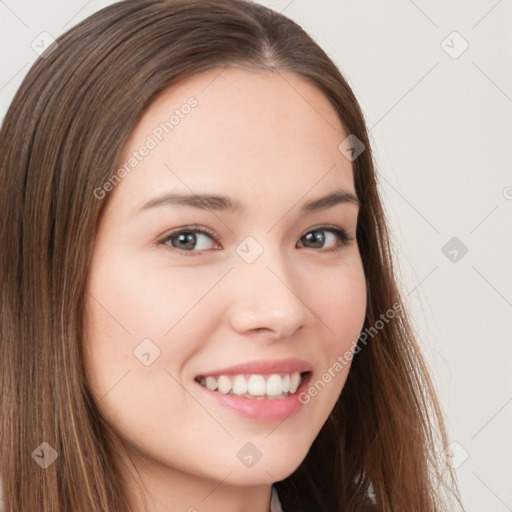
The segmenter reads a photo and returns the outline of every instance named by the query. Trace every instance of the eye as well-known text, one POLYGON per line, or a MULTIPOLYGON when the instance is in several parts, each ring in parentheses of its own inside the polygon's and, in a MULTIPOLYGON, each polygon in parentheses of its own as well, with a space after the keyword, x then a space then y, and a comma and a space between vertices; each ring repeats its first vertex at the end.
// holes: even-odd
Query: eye
POLYGON ((175 249, 181 250, 180 253, 187 256, 196 255, 192 253, 210 249, 215 247, 209 247, 214 240, 215 234, 212 230, 205 228, 200 228, 196 226, 189 226, 191 227, 179 228, 167 234, 157 242, 158 245, 165 244, 175 249), (209 238, 211 242, 207 242, 209 238))
MULTIPOLYGON (((188 226, 173 230, 165 235, 157 241, 157 245, 167 245, 173 249, 177 249, 180 255, 189 256, 196 256, 209 249, 215 249, 216 238, 216 234, 208 228, 200 228, 197 226, 188 226)), ((325 249, 325 244, 334 246, 328 248, 323 252, 338 252, 352 241, 353 237, 349 236, 345 230, 332 226, 320 226, 308 232, 300 238, 299 242, 303 240, 308 244, 312 244, 314 249, 325 249)))
POLYGON ((334 242, 334 246, 326 249, 326 252, 337 252, 349 244, 353 239, 353 237, 349 236, 345 230, 331 226, 321 226, 310 231, 300 238, 302 240, 306 240, 306 243, 313 244, 314 248, 325 248, 324 245, 327 242, 329 246, 334 242), (327 237, 324 233, 328 233, 327 237))

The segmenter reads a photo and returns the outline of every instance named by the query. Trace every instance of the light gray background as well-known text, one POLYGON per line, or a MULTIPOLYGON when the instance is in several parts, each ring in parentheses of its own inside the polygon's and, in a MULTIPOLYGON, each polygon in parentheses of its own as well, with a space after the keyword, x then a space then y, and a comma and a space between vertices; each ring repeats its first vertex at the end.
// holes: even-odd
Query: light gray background
MULTIPOLYGON (((381 189, 390 220, 403 286, 447 415, 452 454, 457 471, 467 512, 512 512, 512 384, 510 376, 512 316, 512 148, 511 4, 510 0, 450 1, 434 0, 350 1, 264 0, 264 4, 279 10, 301 24, 323 47, 345 74, 362 106, 374 146, 381 189), (453 236, 469 249, 465 255, 456 246, 441 250, 453 236)), ((56 37, 87 16, 113 2, 94 0, 43 1, 31 0, 0 0, 0 119, 2 119, 15 92, 37 55, 33 48, 44 31, 56 37)))

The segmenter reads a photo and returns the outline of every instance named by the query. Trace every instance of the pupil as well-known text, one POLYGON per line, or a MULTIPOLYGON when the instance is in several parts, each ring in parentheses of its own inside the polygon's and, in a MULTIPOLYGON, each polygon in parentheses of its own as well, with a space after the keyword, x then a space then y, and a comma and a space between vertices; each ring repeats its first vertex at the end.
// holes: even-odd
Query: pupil
POLYGON ((324 243, 324 239, 325 237, 322 231, 313 231, 315 232, 307 233, 306 237, 310 243, 316 244, 317 247, 322 247, 324 243))
POLYGON ((195 244, 195 235, 191 233, 187 233, 185 234, 179 234, 178 239, 179 243, 183 243, 186 247, 187 248, 193 248, 195 244), (187 238, 189 239, 189 243, 187 245, 187 238))

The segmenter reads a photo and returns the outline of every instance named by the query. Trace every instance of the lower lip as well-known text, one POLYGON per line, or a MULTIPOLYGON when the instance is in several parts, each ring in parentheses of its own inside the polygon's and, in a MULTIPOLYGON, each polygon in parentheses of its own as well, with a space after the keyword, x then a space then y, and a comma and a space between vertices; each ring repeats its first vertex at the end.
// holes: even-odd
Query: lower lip
POLYGON ((212 391, 205 387, 198 384, 205 393, 219 404, 232 410, 242 416, 253 420, 268 421, 281 421, 298 413, 301 409, 303 405, 298 398, 302 392, 306 390, 313 374, 307 373, 303 378, 299 387, 295 393, 283 399, 249 399, 234 395, 223 394, 217 391, 212 391))

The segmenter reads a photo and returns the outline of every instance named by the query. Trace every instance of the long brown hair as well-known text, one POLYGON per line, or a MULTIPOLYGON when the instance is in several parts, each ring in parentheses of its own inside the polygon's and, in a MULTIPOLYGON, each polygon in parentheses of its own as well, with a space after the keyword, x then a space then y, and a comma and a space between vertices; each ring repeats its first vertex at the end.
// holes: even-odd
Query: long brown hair
POLYGON ((360 337, 347 382, 332 412, 301 465, 289 477, 275 484, 285 512, 313 511, 354 512, 362 510, 371 488, 379 511, 438 512, 444 511, 442 481, 448 481, 456 493, 453 471, 439 456, 447 441, 440 409, 402 300, 394 271, 386 219, 379 195, 365 121, 353 92, 332 61, 295 22, 262 6, 241 0, 128 0, 111 5, 86 19, 57 40, 57 46, 39 58, 28 72, 5 117, 0 133, 1 311, 0 350, 1 421, 0 468, 7 512, 126 512, 130 510, 114 460, 116 439, 101 416, 86 384, 82 354, 85 285, 99 216, 106 201, 97 199, 94 191, 107 182, 118 166, 124 146, 141 115, 159 92, 197 73, 232 65, 261 70, 291 70, 319 88, 333 105, 347 133, 355 135, 367 148, 353 162, 354 185, 361 204, 356 234, 367 282, 367 309, 363 333, 372 332, 371 339, 360 337), (378 330, 374 325, 394 306, 395 316, 378 330), (51 463, 53 448, 59 458, 51 463))

